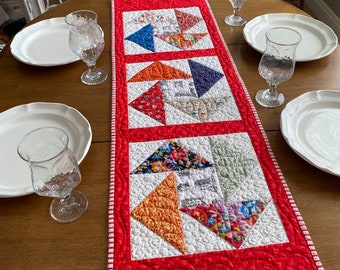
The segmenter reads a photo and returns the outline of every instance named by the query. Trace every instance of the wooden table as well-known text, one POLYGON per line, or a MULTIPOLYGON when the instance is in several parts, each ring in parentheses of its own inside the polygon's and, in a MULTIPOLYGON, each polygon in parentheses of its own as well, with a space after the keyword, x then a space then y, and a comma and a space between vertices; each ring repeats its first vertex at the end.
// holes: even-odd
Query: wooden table
MULTIPOLYGON (((77 221, 66 225, 55 222, 50 218, 48 210, 51 199, 32 194, 24 197, 0 199, 0 269, 107 269, 107 225, 109 173, 110 167, 111 75, 105 83, 97 86, 87 86, 81 83, 80 75, 86 68, 84 63, 78 62, 64 66, 43 68, 25 65, 14 58, 7 46, 0 58, 0 112, 17 105, 38 101, 63 103, 76 108, 90 121, 93 131, 93 139, 90 151, 80 166, 83 176, 83 180, 78 189, 86 193, 90 203, 87 213, 77 221)), ((295 154, 284 141, 279 128, 279 118, 282 107, 275 109, 266 109, 255 105, 277 159, 297 204, 303 216, 325 269, 340 269, 340 179, 314 168, 295 154)), ((210 4, 225 40, 241 75, 252 98, 258 89, 266 86, 265 82, 258 74, 257 67, 261 55, 247 45, 242 34, 242 27, 229 27, 223 23, 224 16, 232 12, 230 5, 227 0, 209 0, 210 4)), ((291 79, 278 87, 284 90, 287 102, 304 92, 321 89, 340 89, 340 50, 338 47, 331 55, 320 60, 297 64, 295 73, 291 79)), ((105 33, 106 48, 98 61, 98 65, 110 72, 111 68, 111 0, 70 0, 52 9, 31 23, 53 17, 63 16, 76 9, 91 9, 98 13, 99 17, 98 21, 105 33)), ((261 14, 276 12, 302 13, 304 12, 281 0, 250 0, 243 7, 242 14, 249 20, 261 14)))

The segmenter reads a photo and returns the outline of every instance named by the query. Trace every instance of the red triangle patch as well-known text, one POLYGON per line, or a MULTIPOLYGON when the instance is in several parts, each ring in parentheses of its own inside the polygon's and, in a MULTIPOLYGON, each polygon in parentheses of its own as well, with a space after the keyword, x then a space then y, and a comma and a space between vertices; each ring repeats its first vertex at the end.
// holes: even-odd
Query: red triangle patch
POLYGON ((202 18, 200 18, 191 14, 184 12, 175 9, 175 13, 177 18, 178 23, 182 33, 194 26, 201 21, 202 21, 202 18))
POLYGON ((165 125, 166 123, 165 112, 164 107, 163 94, 161 90, 161 86, 159 81, 156 84, 152 86, 149 90, 145 92, 129 104, 132 107, 148 116, 165 125))

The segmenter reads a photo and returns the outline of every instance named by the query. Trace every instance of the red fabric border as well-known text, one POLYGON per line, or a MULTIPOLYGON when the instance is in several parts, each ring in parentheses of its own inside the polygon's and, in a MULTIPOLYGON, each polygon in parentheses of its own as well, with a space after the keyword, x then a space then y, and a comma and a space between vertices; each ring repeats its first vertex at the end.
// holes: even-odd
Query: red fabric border
POLYGON ((204 0, 180 1, 176 2, 172 0, 152 1, 131 1, 117 0, 112 4, 113 44, 113 93, 112 148, 109 214, 109 242, 108 269, 295 269, 322 269, 321 263, 311 242, 308 232, 303 226, 303 221, 269 147, 267 139, 248 94, 213 18, 209 5, 204 0), (280 244, 233 251, 222 251, 156 259, 132 261, 130 245, 129 178, 129 167, 128 146, 129 142, 133 142, 165 139, 177 137, 188 137, 224 134, 244 131, 249 134, 267 180, 268 185, 285 228, 290 242, 285 244, 280 244), (176 125, 152 128, 129 129, 127 115, 127 90, 125 68, 126 63, 157 60, 164 60, 203 56, 217 55, 221 63, 242 117, 241 121, 220 122, 212 123, 176 125), (209 30, 215 49, 201 50, 176 53, 159 53, 144 55, 125 56, 123 45, 123 27, 122 12, 128 11, 173 8, 182 8, 185 7, 199 7, 209 30), (116 67, 120 72, 115 72, 116 67))

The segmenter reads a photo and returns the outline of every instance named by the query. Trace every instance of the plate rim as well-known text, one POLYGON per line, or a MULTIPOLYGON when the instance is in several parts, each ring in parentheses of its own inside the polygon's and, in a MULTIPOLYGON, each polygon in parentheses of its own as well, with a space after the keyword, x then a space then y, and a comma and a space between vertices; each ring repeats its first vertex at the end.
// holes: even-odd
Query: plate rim
MULTIPOLYGON (((313 166, 323 171, 336 176, 340 176, 340 168, 336 169, 332 169, 329 164, 323 163, 318 162, 316 158, 311 158, 310 156, 300 144, 295 143, 296 140, 291 136, 289 134, 288 127, 288 123, 291 118, 287 117, 288 112, 296 107, 300 104, 304 104, 300 107, 303 109, 306 105, 304 102, 306 99, 314 96, 321 97, 321 98, 329 93, 337 95, 339 104, 340 104, 340 90, 332 89, 319 89, 321 90, 316 90, 303 93, 287 103, 285 107, 282 111, 280 117, 280 127, 281 133, 283 137, 286 142, 294 152, 307 162, 313 166)), ((294 112, 294 113, 301 111, 301 108, 294 112)))
MULTIPOLYGON (((14 37, 10 44, 10 49, 13 56, 19 61, 29 65, 36 66, 46 67, 59 66, 69 64, 77 61, 80 60, 78 56, 74 55, 74 57, 70 59, 52 63, 35 61, 31 59, 26 57, 21 53, 20 52, 22 45, 21 39, 24 38, 27 33, 28 32, 37 29, 38 31, 41 27, 50 25, 54 26, 58 25, 62 25, 62 22, 64 22, 64 17, 54 17, 52 18, 46 19, 27 26, 17 33, 14 37)), ((65 23, 66 27, 68 26, 65 23)))
MULTIPOLYGON (((247 23, 243 29, 243 36, 245 40, 252 48, 261 53, 265 51, 254 44, 253 40, 251 37, 249 29, 254 24, 258 21, 262 23, 264 21, 268 21, 267 17, 268 18, 280 16, 283 17, 287 17, 287 21, 292 22, 288 19, 294 18, 293 22, 296 21, 296 18, 309 21, 314 23, 314 25, 322 26, 322 28, 330 34, 334 38, 328 40, 332 41, 328 44, 330 45, 334 44, 325 52, 317 56, 308 58, 299 58, 295 60, 298 62, 304 62, 316 60, 323 58, 329 55, 337 48, 338 44, 338 38, 333 29, 326 24, 321 21, 305 15, 292 13, 269 13, 261 15, 255 17, 251 20, 247 22, 247 23)), ((302 22, 301 20, 298 22, 302 22)))
MULTIPOLYGON (((31 102, 33 103, 22 104, 15 106, 4 111, 0 113, 0 126, 2 120, 17 117, 19 112, 26 113, 30 111, 38 110, 42 111, 63 117, 66 115, 71 115, 76 116, 75 118, 79 120, 80 126, 84 128, 84 141, 82 145, 83 150, 77 158, 78 164, 80 164, 86 156, 91 146, 92 138, 92 129, 90 123, 80 111, 68 105, 62 103, 44 102, 31 102), (52 113, 57 111, 59 113, 52 113)), ((7 189, 0 188, 0 198, 7 198, 18 197, 28 195, 34 193, 33 188, 23 190, 27 186, 23 186, 21 190, 19 186, 14 188, 10 188, 5 191, 7 189), (16 191, 19 189, 21 191, 16 191)))

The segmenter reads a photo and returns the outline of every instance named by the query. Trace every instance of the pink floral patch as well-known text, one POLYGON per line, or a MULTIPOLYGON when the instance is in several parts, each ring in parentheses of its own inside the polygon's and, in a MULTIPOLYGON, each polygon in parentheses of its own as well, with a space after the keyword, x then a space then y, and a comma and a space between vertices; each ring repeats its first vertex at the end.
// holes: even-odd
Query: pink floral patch
POLYGON ((220 202, 216 204, 204 205, 200 205, 193 208, 181 208, 181 211, 187 213, 220 237, 227 241, 235 247, 239 248, 251 230, 255 225, 268 203, 263 201, 255 200, 251 200, 247 201, 244 201, 228 203, 220 202))

